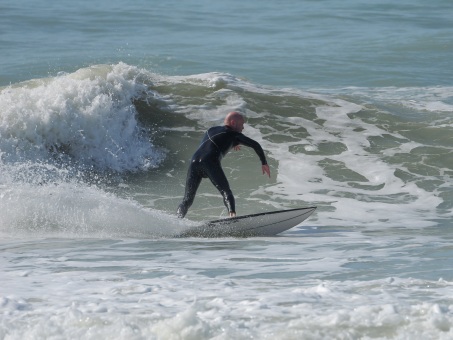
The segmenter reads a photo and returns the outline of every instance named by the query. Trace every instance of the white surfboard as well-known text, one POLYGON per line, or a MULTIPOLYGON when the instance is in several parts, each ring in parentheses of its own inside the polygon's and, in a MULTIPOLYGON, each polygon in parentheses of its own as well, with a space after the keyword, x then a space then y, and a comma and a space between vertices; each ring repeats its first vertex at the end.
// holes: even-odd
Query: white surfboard
POLYGON ((309 207, 307 208, 301 208, 261 213, 228 218, 207 222, 199 226, 193 227, 183 232, 179 237, 204 237, 208 238, 215 237, 240 237, 263 236, 273 236, 296 226, 309 217, 317 207, 309 207))

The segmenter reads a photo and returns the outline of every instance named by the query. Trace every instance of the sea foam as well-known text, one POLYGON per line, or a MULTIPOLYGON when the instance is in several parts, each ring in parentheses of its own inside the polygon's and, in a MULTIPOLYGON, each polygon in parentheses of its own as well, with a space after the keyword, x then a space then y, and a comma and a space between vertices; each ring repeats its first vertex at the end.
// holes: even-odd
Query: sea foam
POLYGON ((120 63, 112 66, 105 65, 86 68, 71 74, 62 74, 57 77, 30 81, 5 88, 0 93, 0 128, 2 160, 9 162, 32 160, 51 161, 57 153, 59 158, 66 156, 73 162, 98 169, 120 171, 152 168, 157 166, 163 158, 163 153, 153 146, 150 135, 139 125, 133 100, 145 93, 148 99, 153 96, 143 81, 144 73, 138 68, 120 63))

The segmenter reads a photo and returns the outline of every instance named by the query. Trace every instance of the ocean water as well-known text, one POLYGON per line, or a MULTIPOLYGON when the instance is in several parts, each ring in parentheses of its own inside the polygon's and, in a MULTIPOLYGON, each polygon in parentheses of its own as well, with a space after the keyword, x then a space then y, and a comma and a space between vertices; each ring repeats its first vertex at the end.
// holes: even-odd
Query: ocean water
POLYGON ((447 339, 453 338, 453 215, 453 39, 453 2, 445 0, 430 2, 414 0, 368 2, 356 0, 334 1, 159 1, 41 1, 20 0, 0 2, 0 277, 0 339, 447 339), (210 183, 204 181, 186 219, 178 220, 174 213, 182 197, 188 162, 207 127, 221 123, 226 112, 240 109, 247 118, 244 133, 262 144, 271 168, 271 179, 261 175, 260 161, 252 150, 232 151, 222 162, 236 198, 238 215, 317 205, 317 211, 303 224, 272 238, 176 238, 179 233, 202 221, 227 217, 221 198, 210 183))

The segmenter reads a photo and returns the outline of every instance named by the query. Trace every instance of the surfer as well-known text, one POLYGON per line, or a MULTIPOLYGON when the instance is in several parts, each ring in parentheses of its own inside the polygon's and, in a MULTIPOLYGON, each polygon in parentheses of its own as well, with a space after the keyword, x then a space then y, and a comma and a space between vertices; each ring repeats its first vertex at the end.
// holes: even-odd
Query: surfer
POLYGON ((270 177, 270 170, 263 150, 259 143, 249 138, 242 134, 244 127, 244 117, 238 112, 233 111, 226 115, 223 126, 211 127, 205 134, 200 145, 192 157, 187 176, 184 198, 177 211, 178 217, 183 218, 186 214, 193 202, 198 188, 203 178, 209 178, 222 195, 224 203, 228 210, 230 218, 236 216, 234 195, 231 190, 227 179, 221 166, 221 160, 228 152, 232 147, 236 150, 240 150, 240 144, 253 148, 259 157, 262 164, 262 172, 270 177))

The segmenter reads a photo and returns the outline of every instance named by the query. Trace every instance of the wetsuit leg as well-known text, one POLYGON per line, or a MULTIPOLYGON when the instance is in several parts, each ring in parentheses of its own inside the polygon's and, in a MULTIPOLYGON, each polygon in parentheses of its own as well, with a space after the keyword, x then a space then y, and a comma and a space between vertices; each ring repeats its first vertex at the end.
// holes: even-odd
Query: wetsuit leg
POLYGON ((235 200, 227 179, 222 168, 221 167, 220 162, 210 162, 205 164, 205 172, 213 184, 220 192, 223 198, 224 203, 227 208, 229 213, 235 212, 235 200))
POLYGON ((188 210, 193 203, 197 190, 200 184, 202 179, 202 175, 197 167, 198 164, 192 163, 189 167, 188 171, 187 176, 185 191, 184 197, 182 202, 179 206, 177 212, 177 216, 182 219, 187 213, 188 210))

